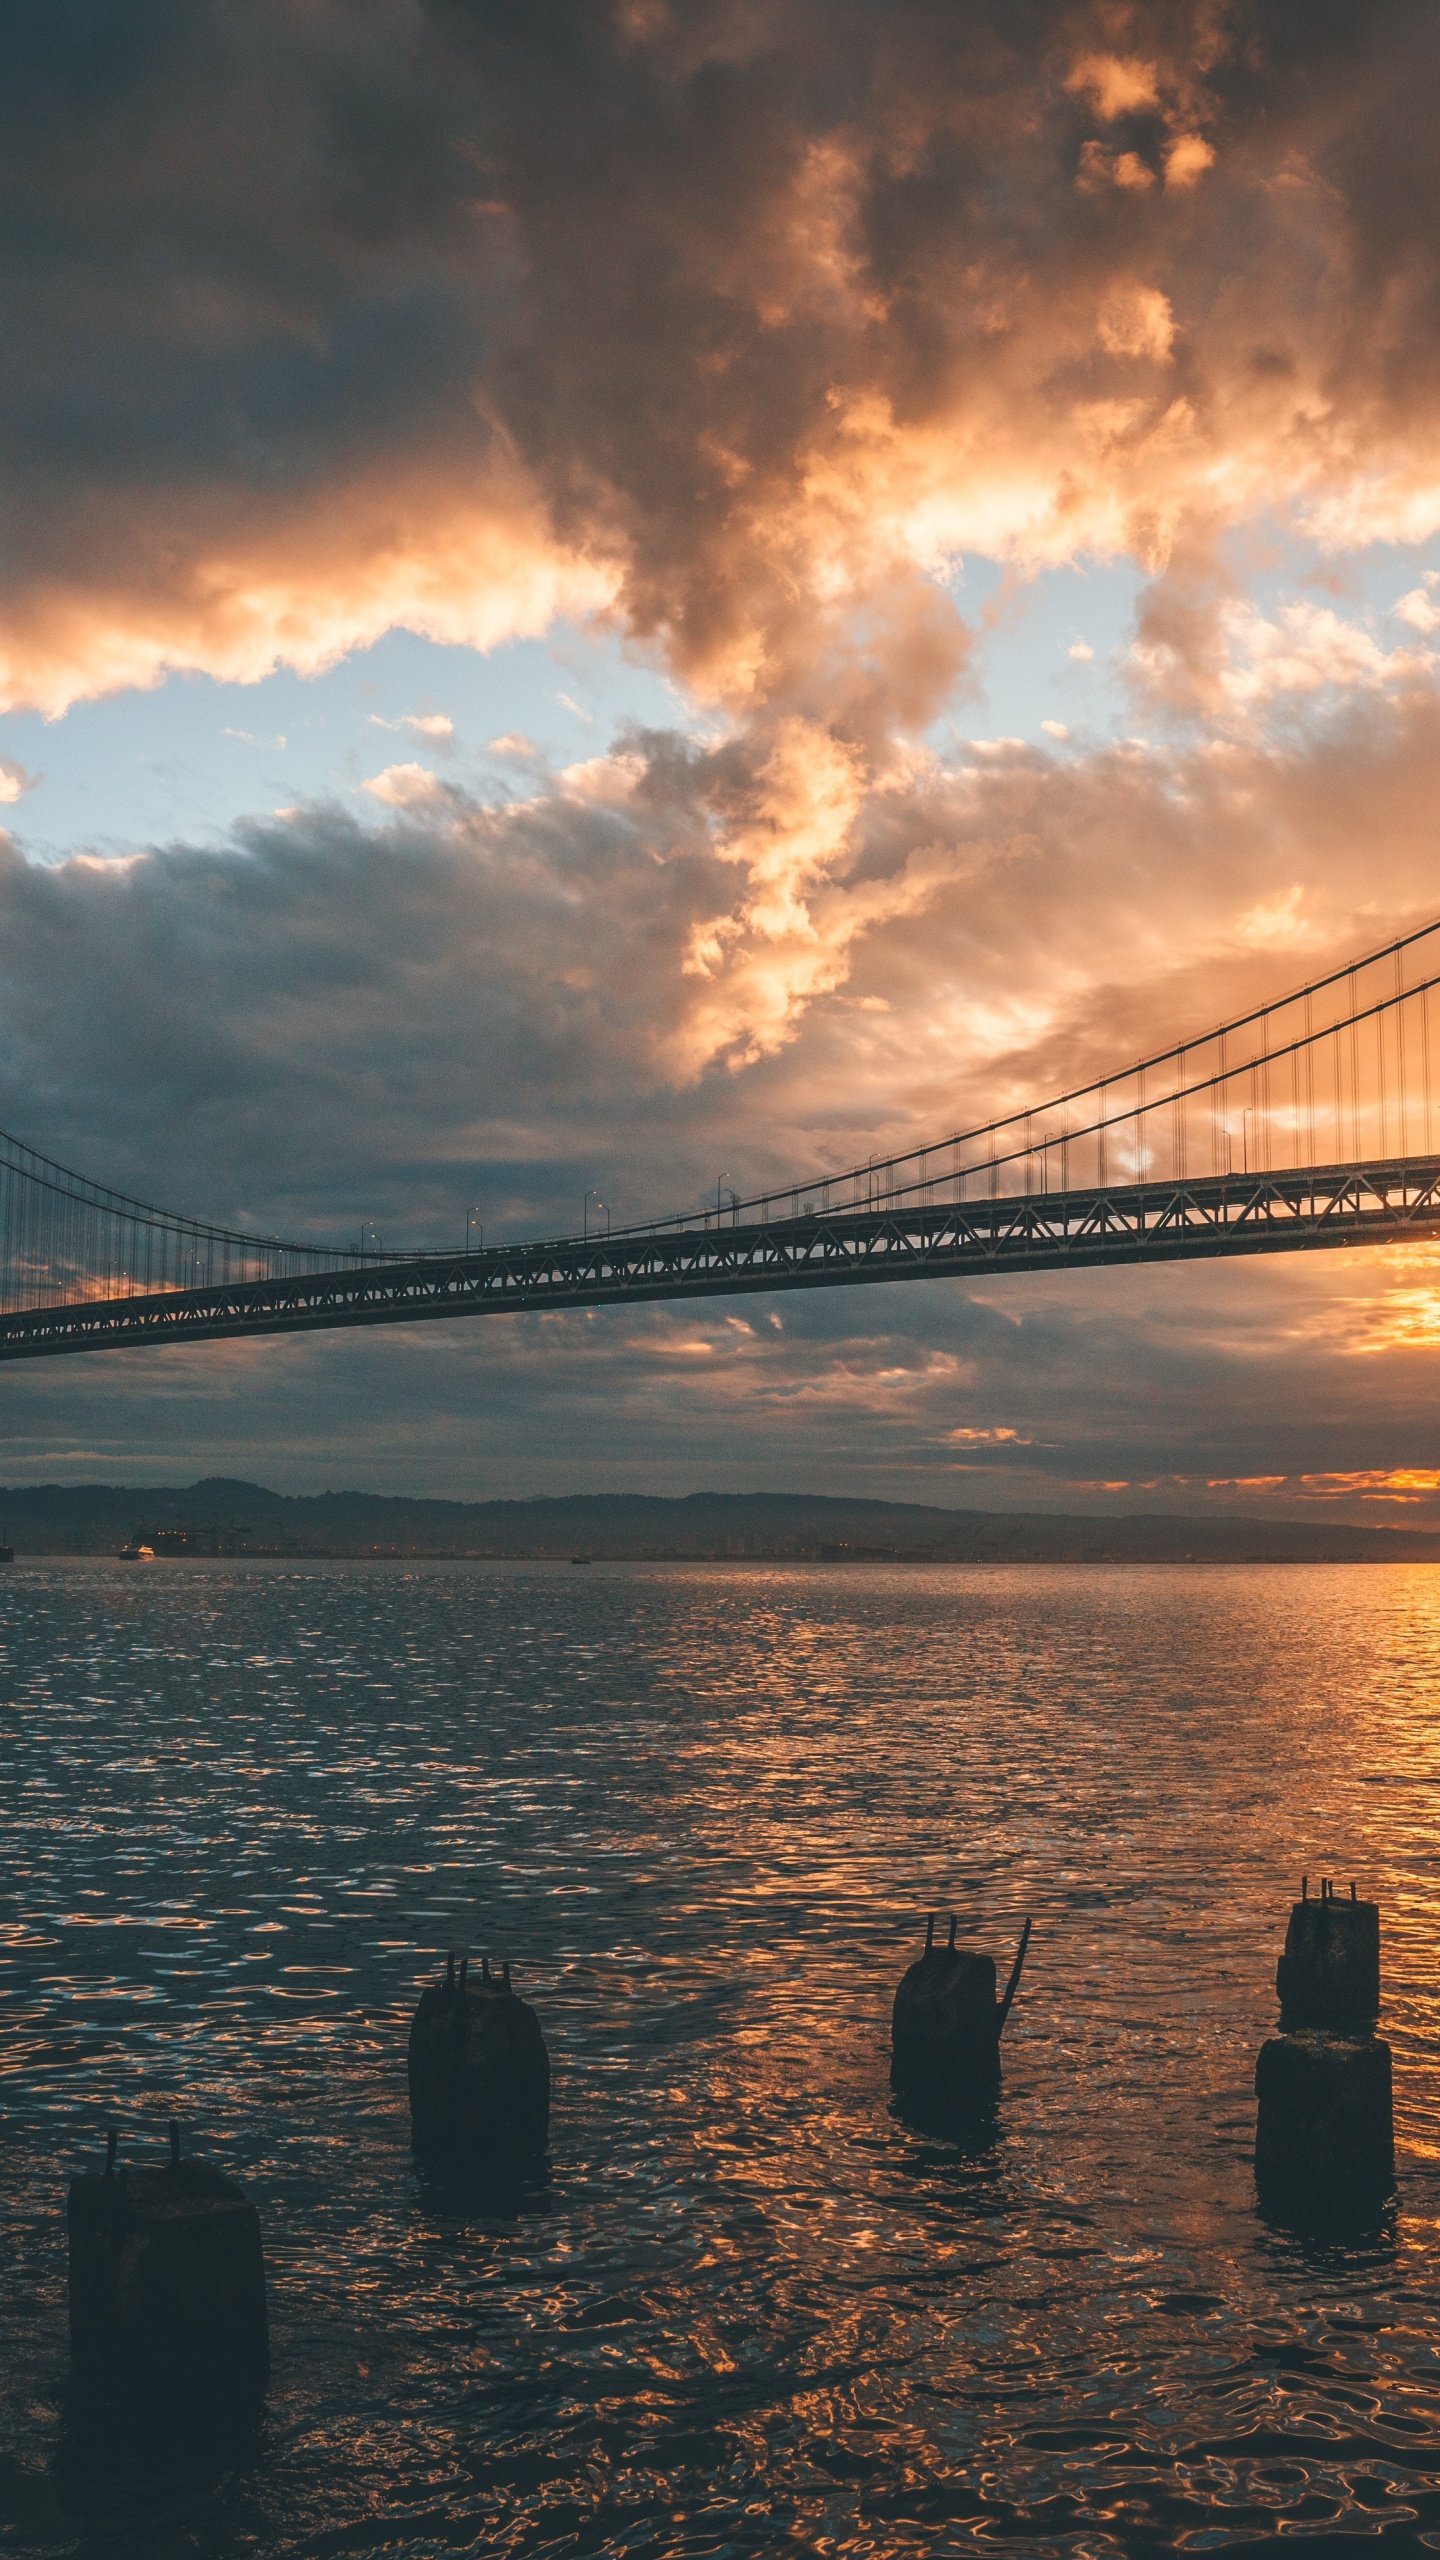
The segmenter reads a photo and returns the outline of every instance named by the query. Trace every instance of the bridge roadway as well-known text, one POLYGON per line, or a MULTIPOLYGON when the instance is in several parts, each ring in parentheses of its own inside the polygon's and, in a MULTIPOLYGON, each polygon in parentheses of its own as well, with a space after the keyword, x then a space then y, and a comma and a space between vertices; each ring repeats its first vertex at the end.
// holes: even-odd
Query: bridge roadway
POLYGON ((0 1359, 438 1318, 490 1311, 530 1311, 943 1277, 989 1279, 1001 1274, 1375 1244, 1440 1234, 1440 1156, 1256 1175, 1210 1177, 936 1204, 913 1203, 801 1215, 765 1224, 707 1223, 373 1263, 302 1276, 186 1291, 89 1299, 0 1316, 0 1359))

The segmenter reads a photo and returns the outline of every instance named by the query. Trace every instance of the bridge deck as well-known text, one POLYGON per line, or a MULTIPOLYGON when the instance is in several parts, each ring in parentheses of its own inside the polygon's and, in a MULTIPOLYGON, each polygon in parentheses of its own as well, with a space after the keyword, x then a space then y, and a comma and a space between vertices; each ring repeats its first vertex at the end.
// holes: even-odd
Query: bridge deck
POLYGON ((1377 1244, 1440 1233, 1440 1156, 1242 1176, 1217 1177, 809 1215, 754 1226, 722 1222, 416 1258, 223 1287, 89 1299, 0 1316, 0 1359, 466 1315, 742 1294, 936 1277, 987 1278, 1004 1273, 1377 1244))

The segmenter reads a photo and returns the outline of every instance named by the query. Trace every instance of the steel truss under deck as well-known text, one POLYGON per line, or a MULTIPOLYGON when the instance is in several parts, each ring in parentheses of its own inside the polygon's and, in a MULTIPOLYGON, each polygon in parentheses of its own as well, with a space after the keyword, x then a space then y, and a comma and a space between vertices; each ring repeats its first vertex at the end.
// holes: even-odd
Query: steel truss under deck
POLYGON ((1364 1245, 1440 1234, 1440 1156, 1253 1175, 1216 1177, 807 1215, 763 1224, 721 1223, 489 1249, 197 1289, 87 1300, 0 1316, 0 1359, 438 1318, 491 1311, 533 1311, 940 1277, 986 1279, 1001 1274, 1364 1245))

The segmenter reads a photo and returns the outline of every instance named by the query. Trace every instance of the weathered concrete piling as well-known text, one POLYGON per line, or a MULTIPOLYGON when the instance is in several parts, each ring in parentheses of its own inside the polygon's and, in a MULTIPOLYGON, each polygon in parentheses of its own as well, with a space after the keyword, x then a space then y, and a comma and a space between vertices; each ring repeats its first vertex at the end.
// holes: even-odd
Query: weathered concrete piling
POLYGON ((269 2360, 263 2253, 258 2214, 238 2184, 209 2162, 181 2159, 179 2126, 171 2122, 169 2165, 116 2170, 116 2134, 109 2136, 105 2171, 72 2178, 68 2198, 70 2332, 75 2382, 87 2399, 110 2404, 134 2419, 160 2424, 251 2424, 268 2382, 269 2360))
POLYGON ((1004 1995, 997 2002, 995 1967, 992 1958, 956 1947, 956 1919, 951 1915, 946 1946, 936 1946, 934 1914, 927 1919, 925 1951, 902 1977, 893 2007, 891 2085, 899 2096, 956 2111, 982 2108, 996 2096, 1000 2083, 999 2038, 1016 1993, 1032 1928, 1027 1917, 1019 1948, 1004 1995))
POLYGON ((485 1958, 479 1983, 469 1977, 468 1960, 457 1968, 453 1956, 448 1958, 445 1979, 423 1992, 411 2027, 408 2061, 413 2146, 418 2157, 453 2168, 481 2168, 517 2162, 544 2152, 548 2135, 550 2062, 536 2013, 512 1989, 508 1962, 496 1980, 485 1958))
POLYGON ((1376 2037, 1345 2038, 1306 2030, 1266 2041, 1255 2070, 1258 2110, 1255 2167, 1260 2183, 1279 2187, 1312 2189, 1342 2201, 1347 2195, 1387 2188, 1393 2176, 1391 2057, 1388 2046, 1376 2037))
POLYGON ((1358 1900, 1353 1883, 1343 1898, 1323 1879, 1319 1898, 1309 1896, 1307 1877, 1292 1909, 1277 1976, 1282 2032, 1265 2043, 1257 2060, 1256 2177, 1263 2188, 1331 2208, 1383 2195, 1394 2177, 1391 2050, 1375 2033, 1380 2000, 1378 1904, 1358 1900))
POLYGON ((1378 1904, 1357 1899, 1353 1883, 1346 1899, 1336 1895, 1328 1880, 1323 1880, 1319 1898, 1309 1898, 1307 1877, 1302 1879, 1302 1898, 1292 1906, 1284 1950, 1278 1962, 1276 1982, 1284 2024, 1343 2032, 1348 2025, 1372 2026, 1378 2015, 1380 2000, 1378 1904))

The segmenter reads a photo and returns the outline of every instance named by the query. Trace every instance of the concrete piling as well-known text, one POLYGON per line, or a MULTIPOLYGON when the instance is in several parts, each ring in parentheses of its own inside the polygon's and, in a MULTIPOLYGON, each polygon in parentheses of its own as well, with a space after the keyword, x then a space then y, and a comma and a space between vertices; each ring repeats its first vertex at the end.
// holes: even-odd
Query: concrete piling
POLYGON ((1256 2072, 1258 2106, 1255 2169, 1262 2187, 1310 2191, 1339 2200, 1386 2190, 1392 2181, 1394 2165, 1390 2050, 1378 2037, 1343 2038, 1318 2031, 1302 2031, 1270 2039, 1261 2049, 1256 2072))
POLYGON ((263 2253, 258 2215, 239 2184, 209 2162, 182 2159, 178 2123, 171 2122, 168 2164, 117 2170, 117 2139, 109 2133, 105 2173, 85 2173, 70 2180, 68 2203, 70 2333, 75 2383, 85 2400, 109 2405, 133 2420, 156 2425, 253 2426, 268 2381, 269 2360, 263 2253))
POLYGON ((543 2154, 548 2136, 550 2062, 536 2013, 512 1989, 508 1961, 497 1980, 485 1958, 479 1983, 470 1978, 467 1960, 457 1968, 452 1954, 443 1981, 423 1991, 410 2030, 408 2066, 413 2148, 420 2159, 457 2170, 504 2166, 543 2154))
POLYGON ((999 2039, 1017 1989, 1032 1926, 1028 1917, 1005 1994, 997 2001, 995 1965, 990 1957, 956 1947, 956 1918, 950 1917, 946 1946, 936 1947, 933 1913, 927 1920, 925 1950, 902 1977, 893 2005, 891 2086, 900 2097, 960 2112, 981 2109, 992 2102, 1000 2086, 999 2039))
POLYGON ((1255 2171, 1258 2184, 1274 2196, 1333 2211, 1371 2202, 1389 2190, 1394 2166, 1391 2054, 1375 2031, 1380 2003, 1379 1905, 1358 1899, 1353 1883, 1342 1897, 1323 1879, 1318 1899, 1309 1895, 1307 1876, 1292 1911, 1277 1971, 1281 2032, 1263 2045, 1256 2066, 1257 2121, 1255 2171))
POLYGON ((1358 1899, 1352 1882, 1347 1898, 1336 1895, 1325 1879, 1319 1899, 1310 1898, 1305 1877, 1300 1900, 1292 1905, 1283 1954, 1278 1961, 1276 1984, 1285 2023, 1343 2033, 1347 2027, 1374 2025, 1380 2003, 1378 1904, 1358 1899))

